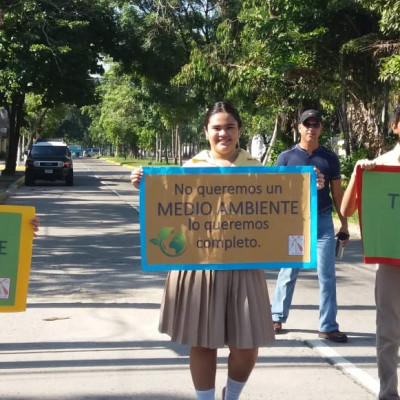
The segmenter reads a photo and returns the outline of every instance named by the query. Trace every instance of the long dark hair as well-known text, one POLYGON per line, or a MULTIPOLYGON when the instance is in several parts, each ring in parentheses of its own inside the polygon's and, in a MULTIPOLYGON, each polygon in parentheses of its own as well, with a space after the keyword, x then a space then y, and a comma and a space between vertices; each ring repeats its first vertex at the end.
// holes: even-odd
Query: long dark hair
POLYGON ((391 117, 390 122, 395 123, 393 124, 397 125, 399 120, 400 120, 400 104, 399 104, 394 108, 393 113, 391 117))
POLYGON ((229 103, 224 101, 219 101, 221 102, 217 102, 211 106, 209 108, 206 114, 204 122, 204 129, 207 130, 207 128, 210 118, 214 115, 220 113, 227 113, 233 116, 236 121, 237 121, 239 129, 241 128, 242 124, 241 117, 240 119, 239 113, 235 107, 229 103))

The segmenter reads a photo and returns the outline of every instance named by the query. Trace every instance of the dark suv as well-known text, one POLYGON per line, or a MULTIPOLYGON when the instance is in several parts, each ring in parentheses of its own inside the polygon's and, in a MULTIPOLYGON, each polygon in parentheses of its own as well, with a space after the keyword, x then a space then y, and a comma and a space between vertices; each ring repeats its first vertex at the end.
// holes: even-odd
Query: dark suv
POLYGON ((51 141, 39 141, 33 145, 27 156, 25 174, 25 185, 34 185, 35 179, 56 180, 65 180, 66 185, 71 186, 73 185, 73 162, 71 152, 65 142, 51 141))

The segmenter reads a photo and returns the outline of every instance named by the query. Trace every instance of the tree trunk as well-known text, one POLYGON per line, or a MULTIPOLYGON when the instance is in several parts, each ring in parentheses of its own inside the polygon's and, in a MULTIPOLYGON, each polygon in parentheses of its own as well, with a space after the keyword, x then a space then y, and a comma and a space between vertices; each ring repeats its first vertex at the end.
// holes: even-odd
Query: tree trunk
POLYGON ((159 160, 159 136, 158 132, 156 132, 155 149, 155 159, 157 163, 159 160))
POLYGON ((158 162, 162 162, 162 154, 163 150, 162 145, 162 140, 161 136, 159 136, 158 141, 158 145, 157 160, 158 162))
POLYGON ((349 127, 347 117, 347 96, 346 83, 344 71, 343 60, 343 55, 341 55, 340 62, 341 89, 341 126, 344 136, 345 148, 346 156, 349 157, 351 152, 350 147, 349 127))
POLYGON ((165 144, 165 147, 163 151, 165 159, 165 163, 168 164, 169 164, 168 148, 168 146, 169 145, 165 144))
POLYGON ((271 156, 272 150, 277 138, 279 122, 280 120, 279 115, 277 115, 275 121, 274 131, 271 139, 269 145, 268 149, 265 156, 262 164, 265 165, 269 162, 271 156))
POLYGON ((25 97, 24 94, 19 94, 14 96, 12 100, 12 104, 7 106, 7 111, 9 120, 10 130, 9 141, 9 145, 8 152, 6 156, 6 161, 5 168, 3 172, 4 175, 14 175, 16 168, 16 164, 18 151, 18 147, 20 135, 20 131, 23 119, 23 106, 25 97))
POLYGON ((44 126, 43 125, 46 115, 48 111, 48 108, 46 108, 42 111, 41 111, 39 116, 37 125, 36 134, 36 138, 41 138, 44 126))
POLYGON ((178 163, 176 163, 180 166, 182 166, 182 156, 183 150, 182 152, 181 137, 181 131, 179 125, 177 125, 176 130, 177 147, 176 145, 178 156, 178 163))
POLYGON ((176 144, 176 136, 175 128, 171 128, 171 155, 174 160, 174 161, 175 166, 177 161, 176 144))
POLYGON ((177 165, 178 165, 179 161, 179 128, 178 124, 175 128, 175 155, 174 164, 177 165))
POLYGON ((34 132, 33 134, 29 134, 28 139, 26 145, 27 149, 30 150, 33 144, 34 138, 34 132))

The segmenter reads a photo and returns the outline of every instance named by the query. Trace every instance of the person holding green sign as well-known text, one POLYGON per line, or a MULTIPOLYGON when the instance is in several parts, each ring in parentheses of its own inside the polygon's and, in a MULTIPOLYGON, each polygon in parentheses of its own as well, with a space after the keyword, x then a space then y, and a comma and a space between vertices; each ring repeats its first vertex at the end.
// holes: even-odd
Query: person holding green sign
MULTIPOLYGON (((378 372, 380 383, 379 400, 389 400, 400 399, 398 391, 398 376, 397 371, 399 359, 400 321, 400 267, 395 265, 385 264, 378 264, 377 269, 375 285, 376 317, 376 339, 378 372)), ((400 104, 395 109, 390 122, 390 126, 394 134, 398 135, 399 141, 394 149, 384 154, 373 160, 360 160, 357 162, 342 200, 341 209, 342 214, 346 216, 350 216, 354 214, 357 209, 357 196, 356 173, 358 165, 364 170, 372 170, 378 165, 400 166, 400 104)), ((393 235, 393 241, 398 241, 397 237, 393 235)))

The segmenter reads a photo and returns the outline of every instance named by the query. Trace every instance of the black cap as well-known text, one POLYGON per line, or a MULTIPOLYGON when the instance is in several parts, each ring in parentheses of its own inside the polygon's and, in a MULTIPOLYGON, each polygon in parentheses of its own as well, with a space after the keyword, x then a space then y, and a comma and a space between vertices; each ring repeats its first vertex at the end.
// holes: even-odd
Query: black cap
POLYGON ((303 112, 300 117, 299 122, 302 123, 307 120, 307 119, 312 117, 316 119, 318 122, 322 123, 322 119, 321 114, 318 110, 310 109, 303 112))

